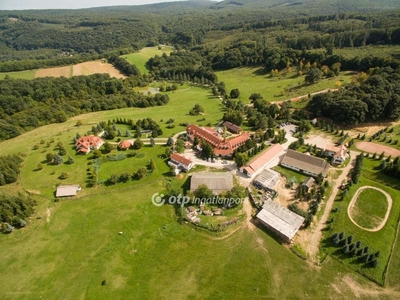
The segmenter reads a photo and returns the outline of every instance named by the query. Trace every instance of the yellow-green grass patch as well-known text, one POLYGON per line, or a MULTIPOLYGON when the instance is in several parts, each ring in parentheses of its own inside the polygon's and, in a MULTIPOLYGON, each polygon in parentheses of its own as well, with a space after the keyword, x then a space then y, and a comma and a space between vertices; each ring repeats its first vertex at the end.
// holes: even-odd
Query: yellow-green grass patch
POLYGON ((352 217, 357 224, 363 228, 372 229, 381 224, 384 218, 388 208, 388 203, 385 195, 381 192, 377 190, 369 188, 365 188, 367 189, 362 190, 356 200, 351 212, 350 212, 352 217))
POLYGON ((165 52, 168 56, 171 51, 172 51, 172 47, 168 46, 159 46, 161 47, 155 46, 157 47, 147 47, 140 50, 139 52, 120 56, 125 59, 130 63, 136 65, 136 67, 140 70, 141 74, 146 74, 149 72, 148 71, 145 66, 146 62, 151 58, 157 55, 160 56, 165 52))
POLYGON ((9 72, 4 72, 0 73, 0 79, 4 79, 7 76, 11 77, 9 78, 20 79, 26 79, 31 80, 29 79, 34 79, 35 77, 36 70, 27 70, 27 71, 9 72))

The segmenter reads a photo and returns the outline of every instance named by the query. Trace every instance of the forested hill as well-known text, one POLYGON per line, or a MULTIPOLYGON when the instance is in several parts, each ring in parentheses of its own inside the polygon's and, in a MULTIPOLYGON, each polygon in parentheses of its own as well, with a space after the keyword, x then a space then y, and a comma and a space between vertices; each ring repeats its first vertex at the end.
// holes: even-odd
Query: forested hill
POLYGON ((349 1, 335 0, 224 0, 213 5, 211 8, 218 9, 239 7, 243 9, 251 9, 258 8, 256 9, 268 8, 269 10, 273 9, 277 9, 309 11, 305 14, 309 15, 311 11, 321 13, 326 13, 350 11, 374 11, 400 8, 400 2, 396 0, 353 0, 349 1))

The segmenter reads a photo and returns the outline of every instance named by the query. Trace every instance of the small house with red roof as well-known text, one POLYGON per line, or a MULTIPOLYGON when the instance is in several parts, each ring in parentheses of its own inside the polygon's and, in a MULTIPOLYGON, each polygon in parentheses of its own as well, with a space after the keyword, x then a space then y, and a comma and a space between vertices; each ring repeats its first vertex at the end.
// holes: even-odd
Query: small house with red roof
POLYGON ((335 164, 342 164, 348 156, 348 154, 347 147, 343 144, 339 146, 337 146, 329 145, 325 147, 324 151, 327 156, 332 157, 332 163, 335 164))
POLYGON ((172 153, 169 160, 168 165, 174 167, 175 169, 175 173, 177 174, 182 170, 186 172, 187 172, 194 167, 194 162, 192 162, 192 160, 185 157, 177 153, 172 153))
POLYGON ((98 149, 104 144, 104 140, 97 136, 91 135, 89 136, 85 136, 81 137, 77 140, 75 144, 76 150, 79 153, 87 154, 92 150, 98 149))
POLYGON ((132 145, 133 144, 129 141, 127 140, 123 140, 125 141, 121 141, 118 145, 118 148, 121 150, 125 150, 129 149, 132 145))

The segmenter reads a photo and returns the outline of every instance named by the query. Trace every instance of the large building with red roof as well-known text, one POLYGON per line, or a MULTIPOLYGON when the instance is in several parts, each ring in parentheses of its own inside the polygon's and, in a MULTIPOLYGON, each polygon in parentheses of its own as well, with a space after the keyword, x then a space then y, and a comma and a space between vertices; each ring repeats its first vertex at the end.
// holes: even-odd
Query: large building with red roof
POLYGON ((218 132, 213 130, 209 128, 200 127, 194 124, 187 126, 187 133, 189 138, 193 141, 195 136, 199 139, 208 142, 213 148, 215 156, 232 156, 233 152, 239 147, 245 143, 250 137, 250 133, 243 133, 231 139, 227 139, 220 136, 218 132))
POLYGON ((85 136, 81 137, 77 140, 75 144, 76 150, 79 154, 80 153, 88 154, 91 150, 98 149, 104 144, 104 140, 97 136, 91 135, 89 136, 85 136))
POLYGON ((243 166, 240 168, 240 172, 245 173, 248 177, 252 177, 257 173, 266 167, 266 165, 274 159, 281 155, 284 151, 283 147, 279 144, 275 144, 262 152, 254 158, 247 164, 243 166))

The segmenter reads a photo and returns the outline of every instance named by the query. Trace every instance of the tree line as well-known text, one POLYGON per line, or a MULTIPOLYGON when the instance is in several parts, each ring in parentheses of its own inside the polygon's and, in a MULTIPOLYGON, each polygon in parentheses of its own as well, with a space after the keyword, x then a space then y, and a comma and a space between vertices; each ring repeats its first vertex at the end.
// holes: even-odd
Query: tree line
POLYGON ((310 112, 315 116, 329 118, 338 123, 347 124, 355 124, 366 121, 389 120, 397 120, 400 116, 400 99, 399 95, 400 87, 400 68, 396 69, 387 67, 383 68, 378 68, 371 70, 370 75, 365 73, 360 76, 361 83, 347 86, 335 92, 320 94, 313 96, 307 105, 306 110, 310 112))
POLYGON ((133 87, 147 84, 150 79, 145 76, 133 76, 126 79, 110 78, 109 74, 96 74, 88 76, 78 76, 70 78, 54 78, 48 77, 29 80, 7 78, 0 81, 0 141, 17 136, 25 131, 47 124, 66 121, 70 117, 89 112, 129 107, 145 107, 165 105, 169 100, 169 96, 165 94, 146 95, 132 91, 133 87))
POLYGON ((25 227, 27 224, 26 219, 34 212, 34 208, 36 205, 36 201, 32 198, 21 193, 17 195, 7 195, 0 192, 0 213, 1 231, 5 233, 10 233, 16 228, 25 227))
POLYGON ((21 154, 16 155, 14 154, 15 155, 0 156, 0 186, 12 183, 17 181, 19 173, 20 173, 21 164, 23 161, 23 155, 21 154))

